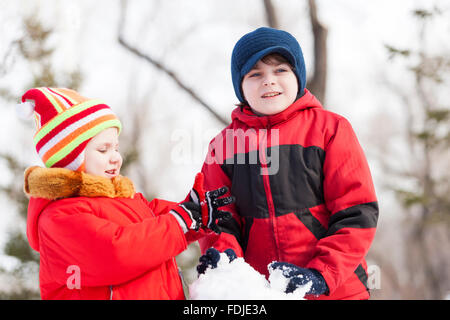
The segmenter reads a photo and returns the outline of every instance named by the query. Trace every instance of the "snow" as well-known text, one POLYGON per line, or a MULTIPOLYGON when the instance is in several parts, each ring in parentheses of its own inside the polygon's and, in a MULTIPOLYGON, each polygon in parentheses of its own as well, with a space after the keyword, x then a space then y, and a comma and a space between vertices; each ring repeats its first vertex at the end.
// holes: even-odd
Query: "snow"
POLYGON ((197 300, 296 300, 304 300, 304 295, 310 289, 311 281, 303 286, 298 288, 293 292, 288 294, 284 293, 288 281, 283 275, 281 270, 275 270, 270 273, 268 280, 261 274, 245 262, 243 258, 238 258, 230 262, 228 257, 225 253, 221 253, 217 268, 212 269, 208 268, 205 273, 200 275, 189 287, 190 299, 197 300))

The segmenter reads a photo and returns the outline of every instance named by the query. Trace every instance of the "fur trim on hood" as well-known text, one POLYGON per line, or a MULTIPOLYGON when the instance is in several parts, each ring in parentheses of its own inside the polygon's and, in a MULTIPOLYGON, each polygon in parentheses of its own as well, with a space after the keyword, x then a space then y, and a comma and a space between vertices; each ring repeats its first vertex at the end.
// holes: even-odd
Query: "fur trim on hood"
POLYGON ((114 198, 118 197, 127 198, 133 198, 135 191, 132 181, 126 177, 120 175, 111 179, 104 177, 96 176, 63 168, 45 168, 34 166, 26 169, 24 176, 24 192, 30 197, 42 198, 52 200, 74 197, 105 197, 114 198))

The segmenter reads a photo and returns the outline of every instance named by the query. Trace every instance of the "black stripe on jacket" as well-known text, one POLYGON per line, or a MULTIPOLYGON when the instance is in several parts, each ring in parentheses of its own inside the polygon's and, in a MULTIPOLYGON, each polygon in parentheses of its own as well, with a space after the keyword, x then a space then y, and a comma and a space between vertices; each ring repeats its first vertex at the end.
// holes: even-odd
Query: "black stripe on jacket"
POLYGON ((308 209, 303 209, 305 210, 300 210, 293 213, 297 216, 297 217, 307 228, 314 236, 318 240, 324 237, 327 233, 327 229, 324 227, 322 225, 318 219, 314 217, 308 209))
POLYGON ((353 206, 335 213, 336 214, 332 215, 329 221, 329 228, 327 234, 327 236, 334 234, 343 228, 375 228, 377 225, 378 216, 379 212, 377 202, 372 202, 353 206))
POLYGON ((378 206, 377 202, 368 203, 354 206, 338 212, 331 217, 328 224, 329 228, 328 230, 321 224, 319 220, 312 215, 309 209, 305 209, 294 212, 297 217, 308 229, 316 238, 318 240, 334 234, 342 228, 375 228, 377 224, 378 214, 378 206))
MULTIPOLYGON (((275 163, 268 163, 268 166, 274 168, 279 167, 275 174, 269 175, 269 179, 273 202, 277 217, 294 211, 299 208, 310 208, 324 203, 323 194, 323 165, 325 153, 321 148, 314 146, 304 148, 300 145, 282 145, 269 148, 267 153, 275 163), (279 157, 274 157, 275 152, 279 157)), ((242 217, 268 218, 267 196, 265 191, 260 159, 258 151, 254 151, 247 153, 235 154, 233 158, 228 159, 220 166, 232 182, 231 193, 236 196, 236 205, 242 217)))

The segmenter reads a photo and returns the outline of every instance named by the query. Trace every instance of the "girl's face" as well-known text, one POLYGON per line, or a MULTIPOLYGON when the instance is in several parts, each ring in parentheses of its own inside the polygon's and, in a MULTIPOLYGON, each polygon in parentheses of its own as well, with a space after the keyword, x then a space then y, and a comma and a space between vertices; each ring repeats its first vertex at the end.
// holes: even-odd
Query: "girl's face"
POLYGON ((118 128, 109 128, 102 131, 92 138, 88 143, 85 150, 85 172, 89 174, 110 178, 115 177, 119 175, 122 162, 122 158, 118 150, 119 146, 118 135, 118 128))
POLYGON ((252 70, 245 75, 242 82, 242 89, 244 97, 256 115, 271 115, 276 114, 284 110, 292 104, 296 99, 298 88, 298 83, 295 74, 288 63, 278 62, 272 61, 268 64, 260 60, 255 65, 252 70))

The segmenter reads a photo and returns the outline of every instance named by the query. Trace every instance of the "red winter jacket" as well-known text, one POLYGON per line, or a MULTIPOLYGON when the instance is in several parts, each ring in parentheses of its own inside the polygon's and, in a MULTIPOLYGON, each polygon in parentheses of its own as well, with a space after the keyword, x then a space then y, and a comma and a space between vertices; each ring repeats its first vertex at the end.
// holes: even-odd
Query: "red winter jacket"
POLYGON ((374 237, 378 216, 378 205, 368 165, 362 149, 349 122, 343 117, 323 109, 320 102, 306 89, 305 94, 284 111, 276 115, 259 117, 254 115, 249 107, 237 107, 232 114, 232 123, 212 140, 202 171, 205 176, 205 188, 210 190, 227 185, 236 199, 236 203, 228 207, 235 218, 228 222, 220 224, 224 232, 219 235, 212 234, 199 241, 203 253, 211 245, 220 250, 231 248, 259 272, 268 276, 267 265, 273 261, 289 262, 299 266, 318 270, 323 276, 329 288, 329 294, 318 299, 367 299, 369 295, 367 285, 367 266, 364 258, 374 237))
MULTIPOLYGON (((175 218, 170 214, 166 214, 174 203, 156 199, 149 203, 140 193, 115 194, 118 188, 107 183, 111 179, 102 178, 98 179, 94 178, 83 186, 81 195, 53 201, 44 198, 53 198, 66 197, 65 184, 49 192, 48 184, 60 183, 46 170, 61 170, 64 174, 57 177, 72 184, 63 169, 50 169, 39 168, 32 174, 26 173, 25 189, 32 195, 37 195, 41 198, 31 197, 29 202, 27 224, 27 235, 31 247, 40 253, 40 285, 41 299, 185 299, 176 261, 174 257, 186 249, 187 245, 184 233, 175 218)), ((78 186, 67 188, 72 192, 80 193, 78 186)))

